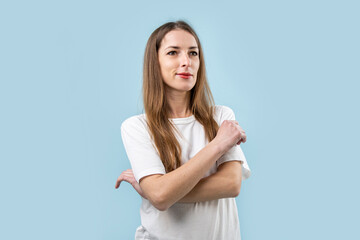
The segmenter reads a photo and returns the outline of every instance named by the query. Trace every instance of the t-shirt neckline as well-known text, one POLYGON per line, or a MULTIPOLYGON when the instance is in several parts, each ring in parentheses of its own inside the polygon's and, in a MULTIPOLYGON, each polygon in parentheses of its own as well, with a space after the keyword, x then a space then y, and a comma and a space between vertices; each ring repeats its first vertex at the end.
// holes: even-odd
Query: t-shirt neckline
POLYGON ((195 116, 193 115, 191 115, 191 116, 183 118, 167 118, 170 120, 175 124, 186 124, 194 121, 195 120, 195 116))

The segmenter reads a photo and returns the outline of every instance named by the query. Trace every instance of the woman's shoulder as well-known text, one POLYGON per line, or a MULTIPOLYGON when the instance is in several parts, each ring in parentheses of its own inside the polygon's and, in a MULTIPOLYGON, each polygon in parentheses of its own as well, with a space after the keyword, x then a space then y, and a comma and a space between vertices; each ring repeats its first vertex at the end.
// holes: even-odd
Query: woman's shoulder
POLYGON ((139 114, 137 115, 136 115, 129 117, 122 122, 121 125, 121 130, 132 131, 143 131, 147 129, 146 117, 145 114, 139 114))
POLYGON ((215 105, 214 108, 214 119, 220 124, 225 120, 235 120, 235 116, 234 112, 230 107, 222 105, 215 105))
POLYGON ((230 107, 223 105, 217 105, 213 106, 215 107, 215 113, 231 112, 233 112, 233 111, 230 107))

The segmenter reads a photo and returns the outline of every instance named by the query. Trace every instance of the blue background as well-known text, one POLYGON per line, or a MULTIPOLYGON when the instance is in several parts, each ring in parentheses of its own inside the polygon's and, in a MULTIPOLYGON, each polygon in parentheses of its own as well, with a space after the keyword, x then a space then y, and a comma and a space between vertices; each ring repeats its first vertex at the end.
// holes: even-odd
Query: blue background
POLYGON ((143 55, 147 39, 156 28, 166 22, 182 19, 188 21, 197 32, 203 45, 209 82, 217 104, 230 106, 234 111, 238 121, 247 133, 248 141, 242 146, 253 175, 243 183, 240 195, 237 199, 243 240, 282 239, 360 239, 359 228, 359 110, 360 22, 358 1, 299 1, 216 1, 177 1, 0 1, 0 104, 1 110, 0 139, 1 239, 133 239, 136 227, 140 225, 139 209, 140 198, 130 185, 125 183, 116 191, 114 187, 118 175, 130 166, 121 140, 120 129, 121 122, 130 116, 142 113, 141 83, 143 55))

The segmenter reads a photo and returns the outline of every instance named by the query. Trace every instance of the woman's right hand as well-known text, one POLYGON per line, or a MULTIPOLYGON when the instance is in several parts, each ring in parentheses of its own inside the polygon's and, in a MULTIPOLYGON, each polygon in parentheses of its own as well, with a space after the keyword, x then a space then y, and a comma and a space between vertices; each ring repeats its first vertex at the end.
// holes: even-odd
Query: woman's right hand
POLYGON ((228 151, 229 149, 237 144, 238 146, 241 142, 245 143, 246 141, 246 136, 245 132, 239 125, 237 121, 233 120, 224 120, 219 129, 216 136, 213 141, 215 141, 224 153, 228 151))
POLYGON ((118 189, 122 181, 124 181, 130 183, 133 187, 143 198, 147 199, 141 188, 139 184, 136 180, 133 173, 132 169, 128 169, 128 170, 123 171, 119 177, 118 178, 116 182, 115 188, 118 189))

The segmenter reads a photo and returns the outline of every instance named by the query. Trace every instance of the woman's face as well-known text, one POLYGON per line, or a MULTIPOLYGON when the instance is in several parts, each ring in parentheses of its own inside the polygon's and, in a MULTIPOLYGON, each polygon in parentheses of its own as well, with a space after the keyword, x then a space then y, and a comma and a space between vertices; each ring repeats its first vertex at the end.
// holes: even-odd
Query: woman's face
POLYGON ((158 55, 161 72, 164 82, 168 90, 182 92, 186 92, 192 89, 195 85, 200 62, 199 57, 199 51, 197 43, 193 35, 186 31, 177 29, 169 32, 164 36, 158 51, 158 55))

